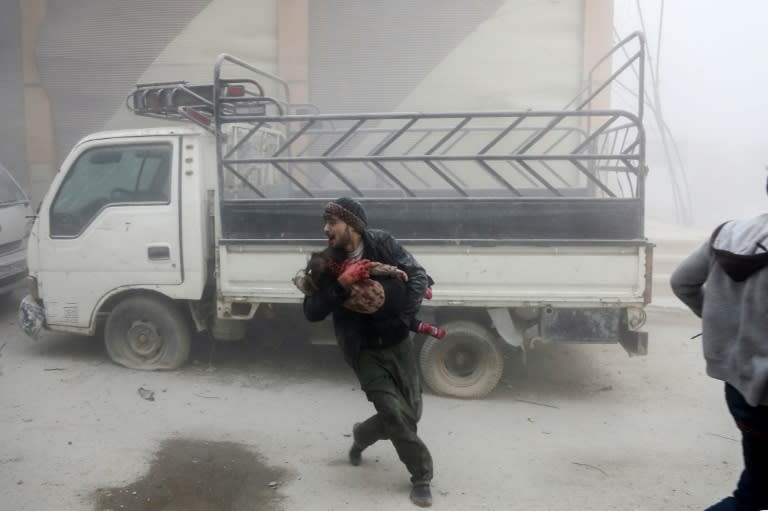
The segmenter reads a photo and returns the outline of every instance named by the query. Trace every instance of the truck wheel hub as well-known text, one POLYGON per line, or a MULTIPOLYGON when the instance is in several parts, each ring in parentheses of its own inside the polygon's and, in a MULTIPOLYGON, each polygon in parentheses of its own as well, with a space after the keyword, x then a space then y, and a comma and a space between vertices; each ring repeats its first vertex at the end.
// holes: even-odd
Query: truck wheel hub
POLYGON ((131 348, 136 354, 144 356, 153 354, 158 351, 162 344, 162 339, 157 330, 154 324, 146 321, 138 320, 133 322, 128 332, 128 341, 131 348))
POLYGON ((451 373, 464 377, 471 375, 476 370, 478 363, 477 356, 469 349, 464 348, 454 349, 446 361, 447 367, 451 373))

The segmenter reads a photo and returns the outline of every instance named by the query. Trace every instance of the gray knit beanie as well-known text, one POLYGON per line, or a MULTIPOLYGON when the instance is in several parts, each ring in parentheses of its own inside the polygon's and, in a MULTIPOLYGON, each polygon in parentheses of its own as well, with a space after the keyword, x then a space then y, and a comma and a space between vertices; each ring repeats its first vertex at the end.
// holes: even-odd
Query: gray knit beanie
POLYGON ((343 221, 358 232, 362 233, 367 226, 367 217, 364 209, 360 203, 353 199, 348 197, 342 197, 326 204, 324 211, 326 216, 331 215, 336 217, 343 221))

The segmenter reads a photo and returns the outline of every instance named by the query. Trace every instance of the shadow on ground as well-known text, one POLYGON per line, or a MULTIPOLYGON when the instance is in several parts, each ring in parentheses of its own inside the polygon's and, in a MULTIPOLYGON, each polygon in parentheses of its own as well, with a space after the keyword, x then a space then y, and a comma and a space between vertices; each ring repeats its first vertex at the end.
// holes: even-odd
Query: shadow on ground
POLYGON ((20 289, 16 289, 0 295, 0 317, 4 320, 15 320, 20 303, 25 294, 25 291, 20 289))
POLYGON ((124 511, 255 511, 280 509, 281 496, 278 489, 286 477, 285 472, 265 465, 258 456, 241 445, 228 442, 213 442, 185 439, 166 440, 155 456, 148 472, 142 479, 120 488, 102 488, 95 491, 92 496, 95 511, 119 510, 124 511))
POLYGON ((619 345, 607 347, 601 346, 552 344, 538 346, 524 354, 519 350, 511 350, 506 353, 504 374, 498 386, 489 397, 502 399, 513 398, 525 399, 543 396, 556 398, 577 399, 587 397, 598 391, 607 389, 614 383, 612 375, 601 364, 606 349, 622 351, 619 345))
MULTIPOLYGON (((180 372, 194 374, 209 373, 226 383, 236 382, 253 387, 275 387, 312 380, 357 385, 352 371, 345 363, 339 349, 334 345, 311 345, 310 339, 323 338, 333 341, 331 324, 310 325, 295 312, 275 307, 276 317, 257 316, 249 327, 245 341, 214 341, 206 334, 198 334, 193 338, 190 361, 180 372)), ((505 371, 500 384, 486 399, 510 400, 585 399, 620 382, 603 363, 612 351, 622 352, 620 346, 558 345, 540 345, 523 356, 521 351, 509 348, 505 350, 505 371)), ((29 340, 19 331, 27 353, 48 359, 47 364, 57 367, 70 362, 82 362, 93 365, 111 365, 101 336, 87 337, 45 331, 40 341, 29 340)), ((0 321, 15 324, 16 309, 23 293, 19 292, 4 297, 0 302, 0 321)), ((115 372, 127 370, 114 365, 115 372)))

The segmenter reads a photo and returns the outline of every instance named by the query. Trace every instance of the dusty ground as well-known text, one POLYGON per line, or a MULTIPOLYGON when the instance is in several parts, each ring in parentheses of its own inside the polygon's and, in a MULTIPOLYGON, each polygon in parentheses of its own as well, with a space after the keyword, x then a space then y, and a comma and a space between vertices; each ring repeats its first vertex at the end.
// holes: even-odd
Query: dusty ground
MULTIPOLYGON (((366 451, 361 467, 347 465, 350 425, 372 411, 334 347, 276 349, 249 343, 218 345, 213 353, 201 342, 193 353, 196 362, 175 373, 146 373, 126 370, 110 363, 99 341, 49 333, 38 343, 27 339, 15 327, 15 296, 0 303, 0 476, 0 509, 17 511, 76 510, 387 510, 412 508, 407 499, 408 479, 390 444, 380 444, 366 451), (138 388, 154 392, 153 402, 139 396, 138 388)), ((688 339, 699 330, 693 317, 682 312, 656 310, 649 316, 650 355, 631 359, 617 346, 544 346, 529 354, 527 368, 512 360, 503 385, 484 401, 464 401, 425 395, 425 414, 420 431, 435 457, 435 510, 699 510, 730 491, 740 469, 738 435, 724 407, 721 384, 705 377, 698 342, 688 339)))

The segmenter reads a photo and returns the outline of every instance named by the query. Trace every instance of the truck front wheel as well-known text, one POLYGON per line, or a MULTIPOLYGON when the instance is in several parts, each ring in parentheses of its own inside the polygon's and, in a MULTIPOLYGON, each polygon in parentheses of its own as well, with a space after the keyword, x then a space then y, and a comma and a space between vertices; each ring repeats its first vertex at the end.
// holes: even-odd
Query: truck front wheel
POLYGON ((480 325, 467 321, 456 321, 443 325, 447 331, 446 337, 441 340, 429 337, 422 346, 419 359, 421 371, 426 384, 436 393, 461 398, 481 398, 488 394, 498 383, 502 375, 504 362, 502 352, 489 331, 480 325))
POLYGON ((142 370, 175 369, 187 362, 190 349, 190 331, 188 323, 177 306, 172 302, 158 297, 142 295, 129 297, 122 301, 114 308, 107 321, 104 333, 106 348, 111 359, 116 363, 129 368, 142 370))

